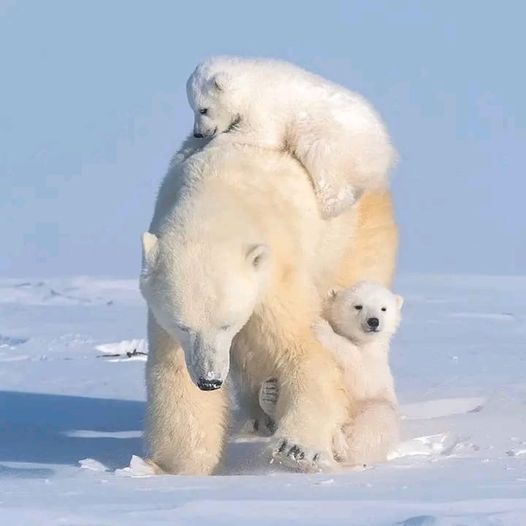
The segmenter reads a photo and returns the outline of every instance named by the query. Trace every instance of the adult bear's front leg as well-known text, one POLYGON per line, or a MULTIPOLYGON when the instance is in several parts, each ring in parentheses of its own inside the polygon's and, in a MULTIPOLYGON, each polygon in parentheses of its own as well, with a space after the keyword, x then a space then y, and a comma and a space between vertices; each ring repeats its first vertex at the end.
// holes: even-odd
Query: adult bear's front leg
POLYGON ((191 380, 187 370, 182 349, 156 322, 150 313, 148 323, 149 353, 146 370, 147 390, 147 406, 145 440, 149 457, 162 471, 175 474, 194 475, 204 475, 211 474, 219 464, 223 450, 226 430, 227 410, 227 394, 224 388, 216 391, 201 391, 191 380))
POLYGON ((345 419, 347 402, 342 385, 341 374, 330 357, 312 334, 305 337, 298 337, 285 348, 282 364, 278 369, 278 380, 280 388, 276 409, 276 415, 278 426, 272 446, 272 454, 274 459, 287 465, 308 471, 317 471, 334 466, 332 446, 334 432, 345 419))
POLYGON ((296 469, 307 471, 316 471, 333 466, 332 443, 334 431, 346 421, 347 405, 341 374, 329 353, 324 350, 308 324, 311 317, 309 313, 288 311, 290 315, 269 315, 268 311, 260 315, 255 315, 236 340, 234 352, 239 353, 252 348, 252 360, 246 360, 243 373, 250 380, 257 379, 258 386, 269 377, 267 368, 269 363, 279 385, 279 395, 276 407, 276 419, 277 429, 271 444, 271 454, 273 459, 296 469), (271 320, 283 320, 283 326, 277 328, 271 320))

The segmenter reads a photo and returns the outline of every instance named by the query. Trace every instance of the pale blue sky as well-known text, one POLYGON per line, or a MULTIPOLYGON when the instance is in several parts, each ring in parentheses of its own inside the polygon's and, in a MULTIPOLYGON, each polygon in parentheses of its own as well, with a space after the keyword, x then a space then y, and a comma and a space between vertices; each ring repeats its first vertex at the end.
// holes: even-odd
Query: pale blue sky
POLYGON ((198 2, 99 0, 0 0, 0 276, 50 276, 84 274, 137 276, 141 251, 138 239, 150 220, 156 189, 170 157, 191 126, 193 118, 185 100, 185 81, 197 62, 212 54, 260 55, 288 59, 366 95, 386 119, 402 159, 394 175, 394 190, 402 238, 400 266, 401 272, 526 273, 526 109, 525 36, 526 3, 509 1, 274 1, 202 1, 198 2))

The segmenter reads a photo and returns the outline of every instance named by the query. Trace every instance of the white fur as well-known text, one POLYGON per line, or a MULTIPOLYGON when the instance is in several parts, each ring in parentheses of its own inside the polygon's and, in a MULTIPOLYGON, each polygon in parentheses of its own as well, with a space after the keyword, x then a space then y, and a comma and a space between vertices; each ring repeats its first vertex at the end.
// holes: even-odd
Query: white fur
POLYGON ((312 189, 303 168, 287 154, 240 145, 210 145, 194 154, 196 140, 189 140, 176 157, 162 185, 149 233, 143 235, 143 265, 140 288, 149 306, 149 354, 147 366, 148 403, 146 440, 151 459, 163 470, 175 473, 211 473, 220 461, 227 422, 227 404, 225 390, 202 391, 203 382, 215 382, 217 388, 231 370, 239 378, 245 405, 257 405, 257 389, 268 375, 279 377, 282 388, 272 453, 304 469, 318 469, 331 461, 333 427, 345 420, 346 404, 341 376, 331 357, 324 352, 311 327, 320 309, 321 298, 342 267, 344 254, 349 251, 355 224, 355 210, 329 222, 321 221, 312 189), (304 458, 290 458, 287 453, 301 447, 304 458))
POLYGON ((225 387, 208 392, 197 387, 218 387, 228 372, 241 392, 239 400, 254 420, 262 415, 257 398, 262 381, 271 376, 277 378, 282 391, 276 409, 276 432, 269 448, 274 458, 304 470, 316 470, 331 464, 334 428, 343 425, 347 417, 347 402, 342 375, 331 355, 324 350, 312 328, 328 290, 336 284, 346 286, 366 277, 388 284, 393 276, 398 238, 389 193, 365 193, 354 208, 331 221, 322 221, 306 170, 287 153, 240 144, 190 139, 179 149, 160 188, 150 230, 143 237, 143 263, 140 286, 149 308, 148 331, 146 442, 150 458, 162 471, 183 474, 211 474, 220 464, 228 422, 228 399, 225 387))
POLYGON ((358 94, 289 63, 267 59, 248 59, 236 57, 214 57, 200 64, 189 78, 187 85, 188 98, 195 115, 194 133, 206 137, 217 136, 218 141, 233 141, 281 150, 285 149, 298 158, 310 175, 323 217, 327 218, 336 216, 353 204, 363 191, 383 189, 387 186, 388 173, 394 162, 396 155, 383 122, 371 105, 358 94))
MULTIPOLYGON (((334 430, 333 447, 336 458, 342 462, 353 465, 361 465, 385 461, 389 450, 398 442, 399 436, 398 404, 388 358, 390 340, 399 325, 403 300, 381 285, 363 281, 350 288, 332 293, 325 313, 326 319, 319 319, 315 325, 315 331, 320 341, 335 359, 343 374, 349 403, 349 413, 345 423, 334 430), (373 318, 380 322, 373 333, 367 320, 373 318)), ((273 418, 280 393, 280 386, 275 378, 270 378, 262 384, 259 395, 259 403, 266 414, 273 418)))
POLYGON ((390 342, 399 325, 403 299, 379 284, 363 281, 350 288, 333 293, 325 312, 328 321, 322 320, 316 325, 316 332, 324 347, 332 353, 343 373, 350 404, 349 419, 341 430, 337 430, 335 438, 335 449, 337 457, 344 462, 351 464, 369 464, 386 460, 388 452, 399 441, 399 425, 398 404, 388 357, 390 342), (374 333, 367 320, 379 320, 374 333))

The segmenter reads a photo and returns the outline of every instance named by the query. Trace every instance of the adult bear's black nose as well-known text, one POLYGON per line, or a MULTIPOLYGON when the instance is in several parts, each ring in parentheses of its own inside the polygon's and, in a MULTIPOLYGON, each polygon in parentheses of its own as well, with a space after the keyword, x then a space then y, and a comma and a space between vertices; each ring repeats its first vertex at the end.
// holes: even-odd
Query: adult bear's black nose
POLYGON ((379 324, 379 319, 375 317, 372 317, 367 319, 367 323, 370 328, 374 329, 378 328, 379 324))
POLYGON ((202 138, 204 137, 203 134, 199 133, 195 133, 193 134, 195 138, 202 138))
POLYGON ((218 389, 222 387, 223 381, 221 380, 200 378, 198 381, 198 386, 200 390, 207 391, 217 390, 218 389))

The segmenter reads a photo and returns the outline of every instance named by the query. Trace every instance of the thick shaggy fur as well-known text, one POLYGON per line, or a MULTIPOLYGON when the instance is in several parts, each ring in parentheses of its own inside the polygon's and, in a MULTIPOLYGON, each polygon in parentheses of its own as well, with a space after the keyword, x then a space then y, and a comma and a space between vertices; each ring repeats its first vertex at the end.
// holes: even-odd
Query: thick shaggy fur
POLYGON ((243 393, 242 402, 257 415, 259 385, 269 376, 278 377, 282 390, 277 409, 277 428, 270 451, 277 458, 304 470, 316 470, 331 462, 334 427, 345 423, 348 411, 343 378, 333 358, 322 346, 312 328, 330 287, 353 284, 351 280, 374 273, 375 280, 389 284, 395 264, 397 232, 388 193, 365 194, 354 208, 329 222, 322 219, 305 170, 288 154, 245 145, 211 143, 196 153, 196 142, 188 141, 175 158, 160 190, 150 232, 144 235, 141 289, 149 308, 149 354, 146 373, 148 390, 146 442, 151 460, 166 472, 196 475, 214 473, 220 461, 228 422, 226 388, 206 391, 220 386, 230 371, 243 393), (369 235, 363 240, 361 230, 369 235))
POLYGON ((350 207, 364 191, 386 189, 388 173, 394 162, 396 155, 383 122, 371 105, 359 95, 289 63, 266 59, 248 59, 236 57, 214 57, 200 64, 188 80, 187 89, 189 102, 195 114, 194 133, 206 137, 217 136, 220 141, 231 141, 288 151, 298 159, 309 173, 323 217, 334 217, 350 207))

